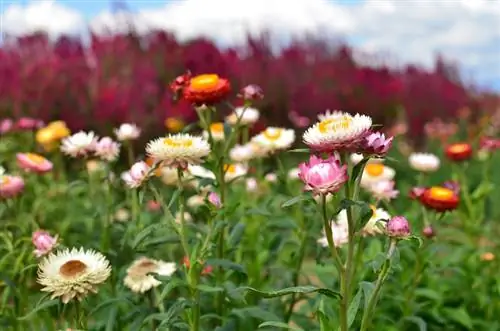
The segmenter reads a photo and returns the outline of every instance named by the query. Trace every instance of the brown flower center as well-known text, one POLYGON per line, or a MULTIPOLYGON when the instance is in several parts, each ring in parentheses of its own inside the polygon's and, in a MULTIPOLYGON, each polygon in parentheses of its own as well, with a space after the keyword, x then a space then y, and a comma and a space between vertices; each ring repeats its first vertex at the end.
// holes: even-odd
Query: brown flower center
POLYGON ((76 277, 82 273, 87 269, 87 265, 84 263, 78 260, 70 260, 65 263, 60 267, 59 271, 62 276, 69 278, 76 277))

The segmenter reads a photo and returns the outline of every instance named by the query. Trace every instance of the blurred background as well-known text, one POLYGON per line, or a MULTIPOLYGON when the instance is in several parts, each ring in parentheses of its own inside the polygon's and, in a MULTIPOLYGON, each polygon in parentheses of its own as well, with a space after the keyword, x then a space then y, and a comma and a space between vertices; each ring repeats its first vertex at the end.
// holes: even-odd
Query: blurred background
MULTIPOLYGON (((402 125, 415 142, 421 141, 427 123, 434 123, 438 127, 458 117, 466 117, 473 121, 486 122, 499 117, 500 65, 500 0, 440 0, 436 1, 360 0, 188 0, 152 1, 60 0, 44 1, 0 0, 1 23, 0 74, 0 118, 30 116, 45 120, 64 119, 72 129, 89 128, 100 131, 124 122, 134 122, 144 127, 150 136, 165 132, 165 119, 172 118, 188 123, 196 117, 191 105, 173 102, 167 83, 188 69, 195 74, 211 72, 230 78, 235 92, 246 84, 259 84, 265 92, 265 99, 256 106, 262 111, 263 119, 256 131, 267 125, 305 127, 326 109, 339 109, 370 114, 387 129, 397 130, 402 125)), ((221 118, 229 110, 221 107, 221 118)))

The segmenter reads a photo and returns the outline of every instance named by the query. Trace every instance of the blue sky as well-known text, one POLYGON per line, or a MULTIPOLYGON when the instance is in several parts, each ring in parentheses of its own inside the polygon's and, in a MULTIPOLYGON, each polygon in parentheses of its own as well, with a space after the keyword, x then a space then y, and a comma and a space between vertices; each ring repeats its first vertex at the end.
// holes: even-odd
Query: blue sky
MULTIPOLYGON (((377 54, 383 52, 385 60, 395 64, 416 63, 430 68, 437 51, 460 64, 464 72, 482 86, 500 88, 500 0, 274 0, 128 0, 123 2, 134 15, 136 23, 144 29, 151 27, 167 29, 176 33, 179 38, 184 39, 203 35, 224 43, 236 43, 242 40, 247 32, 258 34, 262 30, 276 31, 281 35, 320 31, 329 34, 342 36, 364 53, 377 54)), ((37 29, 45 29, 52 35, 83 32, 89 24, 93 27, 105 27, 118 31, 119 27, 110 11, 113 7, 113 1, 105 0, 3 0, 3 31, 10 34, 20 34, 37 29)))

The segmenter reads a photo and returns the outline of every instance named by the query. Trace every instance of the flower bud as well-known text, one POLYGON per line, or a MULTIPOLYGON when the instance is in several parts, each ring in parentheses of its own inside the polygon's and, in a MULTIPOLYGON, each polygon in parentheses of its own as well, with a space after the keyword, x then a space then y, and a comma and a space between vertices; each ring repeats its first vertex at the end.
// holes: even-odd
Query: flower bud
POLYGON ((394 238, 398 238, 400 239, 408 237, 410 234, 410 229, 409 224, 406 218, 402 216, 395 216, 388 221, 386 227, 386 231, 387 235, 394 238))
POLYGON ((429 225, 424 228, 422 232, 425 237, 430 239, 434 237, 435 235, 434 229, 429 225))
POLYGON ((217 208, 221 208, 222 204, 220 198, 218 194, 214 192, 211 192, 208 196, 208 200, 211 204, 217 208))

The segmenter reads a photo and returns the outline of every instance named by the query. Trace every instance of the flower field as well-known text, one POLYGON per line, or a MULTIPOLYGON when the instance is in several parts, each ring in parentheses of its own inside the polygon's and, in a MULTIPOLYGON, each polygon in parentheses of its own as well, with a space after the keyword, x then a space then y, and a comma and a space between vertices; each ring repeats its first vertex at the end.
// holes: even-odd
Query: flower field
MULTIPOLYGON (((487 109, 488 100, 440 72, 426 73, 409 68, 405 74, 357 67, 341 51, 324 62, 337 65, 335 72, 321 74, 320 64, 283 78, 284 86, 266 81, 294 61, 302 62, 299 44, 273 61, 274 69, 256 68, 235 75, 240 60, 251 68, 266 47, 254 43, 254 58, 238 59, 229 51, 223 56, 227 71, 188 64, 195 69, 178 76, 162 71, 173 58, 157 56, 177 48, 167 35, 153 35, 149 45, 164 49, 148 52, 133 44, 133 35, 105 41, 93 40, 95 59, 76 42, 61 39, 54 48, 40 35, 0 51, 2 75, 0 105, 10 105, 0 120, 0 330, 164 330, 215 331, 294 330, 355 330, 418 331, 500 330, 500 292, 498 252, 500 228, 500 176, 495 166, 500 162, 499 114, 487 109), (319 91, 317 81, 302 77, 304 73, 336 84, 319 91), (123 52, 123 59, 111 56, 123 52)), ((185 47, 210 47, 202 41, 185 47)))

